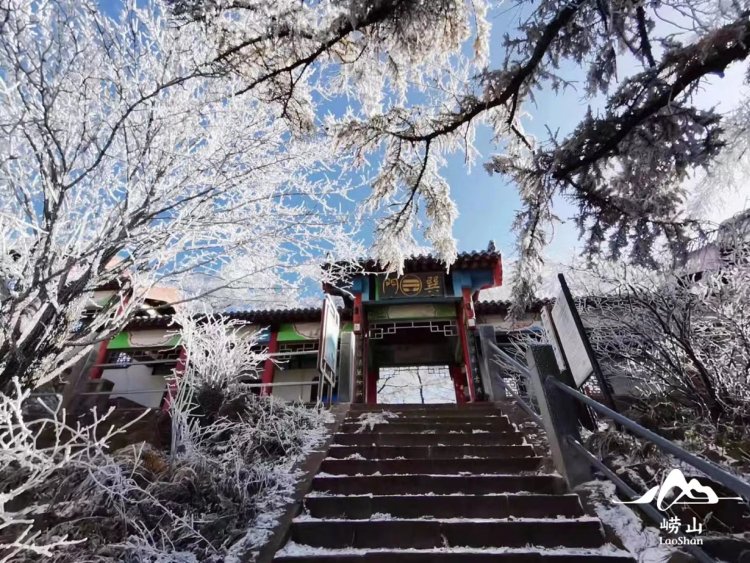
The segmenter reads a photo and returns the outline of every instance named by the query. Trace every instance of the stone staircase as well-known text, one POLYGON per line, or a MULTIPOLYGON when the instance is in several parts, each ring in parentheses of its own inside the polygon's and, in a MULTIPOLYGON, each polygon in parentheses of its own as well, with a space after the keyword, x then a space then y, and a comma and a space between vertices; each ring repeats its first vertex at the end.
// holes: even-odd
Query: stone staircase
POLYGON ((273 559, 280 563, 379 563, 424 562, 467 563, 496 561, 532 563, 551 562, 622 563, 632 561, 627 554, 606 543, 600 521, 585 515, 577 496, 567 492, 562 477, 542 470, 543 461, 501 410, 493 404, 462 405, 403 405, 381 406, 353 405, 339 430, 304 502, 304 510, 292 523, 288 544, 273 559))

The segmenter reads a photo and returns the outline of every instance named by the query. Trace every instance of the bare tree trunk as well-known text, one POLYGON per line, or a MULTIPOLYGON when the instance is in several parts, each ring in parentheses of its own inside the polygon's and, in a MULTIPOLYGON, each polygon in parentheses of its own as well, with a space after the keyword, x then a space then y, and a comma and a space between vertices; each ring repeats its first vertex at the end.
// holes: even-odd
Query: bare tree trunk
POLYGON ((419 384, 419 388, 421 403, 425 404, 424 392, 423 388, 423 384, 420 372, 420 368, 417 368, 416 374, 419 384))

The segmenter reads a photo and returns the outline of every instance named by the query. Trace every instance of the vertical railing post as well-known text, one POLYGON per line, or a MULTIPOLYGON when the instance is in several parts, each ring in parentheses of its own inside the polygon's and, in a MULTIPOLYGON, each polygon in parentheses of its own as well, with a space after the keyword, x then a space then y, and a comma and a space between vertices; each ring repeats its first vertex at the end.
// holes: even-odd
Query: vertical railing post
POLYGON ((548 378, 560 379, 560 374, 552 347, 548 345, 529 345, 527 352, 527 360, 533 389, 547 436, 553 461, 556 467, 571 488, 592 478, 589 463, 573 448, 569 446, 567 441, 569 437, 580 441, 580 436, 577 405, 573 399, 547 383, 548 378))
POLYGON ((502 376, 499 372, 498 366, 492 361, 493 353, 490 348, 490 344, 495 344, 495 328, 491 325, 478 325, 477 330, 480 345, 479 348, 480 355, 479 364, 480 373, 485 391, 489 396, 490 401, 496 401, 506 398, 507 394, 504 387, 493 376, 493 371, 497 371, 498 378, 502 376))

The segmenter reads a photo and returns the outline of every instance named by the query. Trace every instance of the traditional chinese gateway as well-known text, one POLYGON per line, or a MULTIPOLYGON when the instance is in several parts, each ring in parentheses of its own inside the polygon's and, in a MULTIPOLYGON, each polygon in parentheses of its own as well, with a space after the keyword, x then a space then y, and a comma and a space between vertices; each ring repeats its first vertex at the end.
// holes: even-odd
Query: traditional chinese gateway
MULTIPOLYGON (((343 287, 324 285, 323 290, 328 295, 342 297, 344 306, 339 308, 340 326, 336 384, 332 394, 335 402, 378 403, 378 383, 383 370, 429 366, 442 370, 451 381, 457 404, 493 399, 492 383, 486 373, 479 335, 482 330, 492 332, 495 342, 502 346, 506 337, 520 330, 541 330, 538 314, 542 303, 530 309, 527 318, 512 324, 506 320, 508 303, 479 300, 481 290, 500 286, 502 282, 502 256, 493 250, 461 253, 450 268, 433 256, 419 256, 406 259, 402 276, 384 274, 375 261, 364 261, 346 279, 343 287)), ((171 315, 145 314, 133 319, 123 332, 101 346, 82 371, 71 396, 89 396, 85 404, 115 404, 121 408, 166 408, 167 383, 173 371, 179 372, 183 355, 178 328, 171 315)), ((319 347, 322 310, 315 308, 235 312, 228 316, 247 322, 247 333, 256 335, 256 347, 267 349, 272 356, 258 372, 247 376, 247 382, 258 385, 259 392, 290 400, 315 401, 319 375, 317 351, 319 347)))

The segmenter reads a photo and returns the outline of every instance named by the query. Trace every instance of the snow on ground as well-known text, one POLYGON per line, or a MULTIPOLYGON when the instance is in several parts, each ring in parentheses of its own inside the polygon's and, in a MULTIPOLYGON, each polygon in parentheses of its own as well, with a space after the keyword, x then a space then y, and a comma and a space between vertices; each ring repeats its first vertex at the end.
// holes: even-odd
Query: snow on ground
POLYGON ((660 533, 656 528, 644 526, 640 518, 627 506, 612 502, 617 498, 615 485, 611 482, 597 481, 592 481, 579 486, 577 490, 587 491, 597 516, 605 525, 609 526, 622 541, 624 546, 639 563, 656 563, 665 562, 677 551, 667 546, 660 545, 660 533))
POLYGON ((444 403, 455 403, 456 399, 455 390, 447 364, 442 366, 411 366, 384 368, 380 369, 380 377, 378 385, 378 404, 394 404, 417 403, 425 404, 444 403))
POLYGON ((306 512, 294 518, 295 522, 343 522, 360 521, 377 522, 398 520, 400 522, 419 522, 428 521, 444 523, 506 523, 510 522, 519 523, 545 523, 565 521, 568 522, 599 522, 598 517, 588 516, 570 517, 563 515, 559 515, 541 518, 525 517, 489 518, 453 517, 437 517, 429 515, 417 517, 407 518, 392 515, 388 513, 373 513, 367 518, 318 518, 311 516, 306 512))
POLYGON ((305 432, 303 449, 296 455, 288 456, 274 469, 273 476, 269 475, 269 483, 274 483, 259 494, 256 503, 258 510, 258 515, 243 538, 230 547, 223 563, 241 563, 247 554, 248 548, 253 549, 261 547, 269 540, 288 504, 292 502, 296 486, 303 475, 301 471, 295 470, 296 466, 324 442, 328 434, 326 424, 333 422, 333 417, 329 411, 321 410, 319 414, 320 422, 318 426, 309 429, 305 432))

